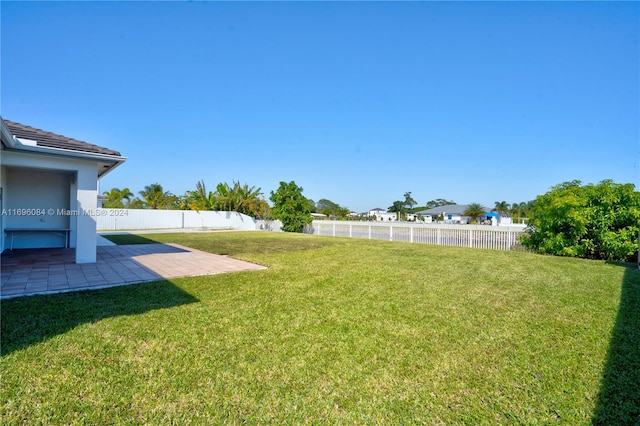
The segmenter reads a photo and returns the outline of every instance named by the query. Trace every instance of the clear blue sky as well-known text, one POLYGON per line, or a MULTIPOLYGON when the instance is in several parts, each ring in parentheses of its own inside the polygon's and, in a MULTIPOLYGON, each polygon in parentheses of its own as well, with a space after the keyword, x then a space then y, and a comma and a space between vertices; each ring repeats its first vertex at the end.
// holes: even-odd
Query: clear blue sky
POLYGON ((309 199, 327 198, 355 211, 389 207, 408 190, 421 205, 434 198, 448 198, 460 203, 478 202, 492 208, 495 201, 519 202, 531 200, 557 183, 577 179, 590 184, 605 179, 640 185, 639 2, 450 3, 402 2, 276 2, 272 3, 178 2, 1 2, 1 113, 4 118, 119 150, 129 160, 102 180, 101 191, 127 186, 135 193, 154 181, 173 193, 182 194, 202 178, 211 190, 219 182, 238 181, 261 188, 267 197, 280 181, 295 180, 309 199))

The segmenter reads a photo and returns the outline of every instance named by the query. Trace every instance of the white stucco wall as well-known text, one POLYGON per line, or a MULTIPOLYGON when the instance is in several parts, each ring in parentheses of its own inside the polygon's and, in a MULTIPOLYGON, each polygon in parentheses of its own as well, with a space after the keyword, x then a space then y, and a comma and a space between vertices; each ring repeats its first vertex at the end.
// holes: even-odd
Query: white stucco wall
POLYGON ((75 237, 76 243, 76 263, 95 263, 96 259, 96 244, 97 240, 96 229, 97 189, 97 164, 86 164, 77 169, 77 178, 76 182, 77 188, 77 210, 79 213, 75 218, 77 222, 75 228, 77 233, 75 237))
MULTIPOLYGON (((62 229, 69 228, 69 216, 55 214, 60 210, 69 210, 69 185, 71 178, 69 172, 58 172, 20 168, 11 168, 5 170, 6 185, 3 220, 6 228, 18 228, 39 229, 51 228, 62 229), (54 210, 54 214, 50 214, 50 209, 54 210)), ((61 236, 49 233, 30 233, 21 235, 13 243, 13 248, 50 247, 60 247, 64 245, 64 241, 61 236)))
MULTIPOLYGON (((6 175, 7 174, 6 167, 0 165, 0 212, 4 208, 6 204, 5 197, 6 175)), ((3 230, 5 229, 5 220, 4 215, 0 215, 0 251, 4 250, 5 244, 5 234, 3 230)), ((0 164, 2 164, 2 152, 0 149, 0 164)))

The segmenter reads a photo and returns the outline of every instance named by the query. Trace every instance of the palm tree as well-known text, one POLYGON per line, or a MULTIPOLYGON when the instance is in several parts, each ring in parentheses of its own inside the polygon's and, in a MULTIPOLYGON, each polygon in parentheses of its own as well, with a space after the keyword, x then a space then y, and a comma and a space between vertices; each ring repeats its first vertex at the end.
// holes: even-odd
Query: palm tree
POLYGON ((497 202, 496 200, 494 211, 498 212, 499 213, 507 213, 509 209, 509 204, 505 201, 497 202))
POLYGON ((463 215, 469 217, 473 220, 471 221, 477 222, 478 218, 482 216, 486 213, 486 210, 481 204, 477 203, 472 203, 464 210, 463 215))
POLYGON ((232 190, 228 183, 219 183, 216 187, 215 195, 216 201, 216 210, 230 211, 234 211, 233 191, 232 190))
POLYGON ((196 191, 187 191, 187 207, 193 210, 215 210, 216 200, 215 194, 211 191, 207 192, 204 180, 196 182, 196 191))
POLYGON ((237 203, 236 210, 240 213, 246 214, 253 217, 260 210, 256 208, 261 198, 261 188, 257 188, 254 186, 249 187, 248 184, 240 185, 240 182, 233 182, 234 201, 237 203))
POLYGON ((145 207, 153 209, 168 208, 177 202, 177 197, 168 191, 165 192, 160 184, 155 183, 150 185, 145 186, 143 191, 138 192, 142 197, 145 207))
POLYGON ((521 204, 519 203, 512 203, 510 206, 509 210, 508 208, 508 212, 513 218, 517 218, 520 217, 521 211, 521 204))
POLYGON ((130 206, 131 198, 135 195, 128 189, 130 188, 125 188, 121 190, 117 188, 113 188, 109 191, 103 192, 103 195, 107 197, 107 201, 103 203, 103 207, 108 208, 126 208, 130 206))
POLYGON ((269 216, 269 206, 264 198, 260 188, 233 181, 232 185, 222 182, 217 185, 215 192, 207 192, 204 181, 196 182, 196 191, 187 191, 186 197, 188 201, 187 207, 194 210, 210 210, 233 211, 245 214, 254 217, 264 217, 269 216))

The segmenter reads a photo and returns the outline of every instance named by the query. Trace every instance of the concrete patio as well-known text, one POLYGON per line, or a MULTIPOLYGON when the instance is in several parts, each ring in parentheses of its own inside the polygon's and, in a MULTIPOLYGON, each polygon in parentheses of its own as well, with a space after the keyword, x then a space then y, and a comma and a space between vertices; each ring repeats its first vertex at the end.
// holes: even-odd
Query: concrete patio
POLYGON ((212 254, 176 244, 139 244, 137 245, 121 245, 97 246, 97 263, 85 264, 75 264, 75 249, 27 249, 11 251, 7 250, 2 254, 0 271, 1 279, 0 299, 40 294, 47 294, 109 287, 181 277, 208 275, 233 272, 266 269, 262 266, 220 255, 212 254))

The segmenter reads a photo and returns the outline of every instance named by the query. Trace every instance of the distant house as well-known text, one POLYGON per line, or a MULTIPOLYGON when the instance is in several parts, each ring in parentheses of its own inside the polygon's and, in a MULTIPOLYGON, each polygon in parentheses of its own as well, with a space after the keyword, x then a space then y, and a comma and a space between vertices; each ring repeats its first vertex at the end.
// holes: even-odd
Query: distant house
POLYGON ((375 209, 371 209, 367 215, 368 217, 373 218, 379 222, 392 222, 398 219, 395 213, 391 213, 383 209, 376 207, 375 209))
POLYGON ((96 221, 98 190, 98 180, 124 162, 126 158, 116 151, 0 118, 1 129, 0 194, 0 250, 18 248, 75 247, 76 263, 92 263, 96 261, 96 221))
POLYGON ((464 211, 470 206, 467 205, 447 205, 443 206, 440 206, 430 209, 415 212, 428 220, 429 216, 432 221, 441 221, 445 223, 462 224, 466 224, 472 219, 464 215, 464 211))
MULTIPOLYGON (((457 224, 466 224, 470 222, 472 218, 464 215, 464 213, 470 205, 445 205, 422 211, 416 213, 420 215, 430 224, 430 221, 457 224)), ((485 208, 485 214, 479 218, 480 223, 485 224, 489 224, 494 226, 503 225, 512 225, 512 220, 508 215, 492 212, 485 208)))
POLYGON ((375 218, 375 220, 380 221, 396 221, 397 217, 396 213, 388 212, 385 210, 380 208, 370 209, 367 215, 370 218, 375 218))
POLYGON ((380 214, 382 213, 386 213, 386 210, 379 208, 376 208, 369 210, 367 216, 371 218, 376 217, 380 214))

